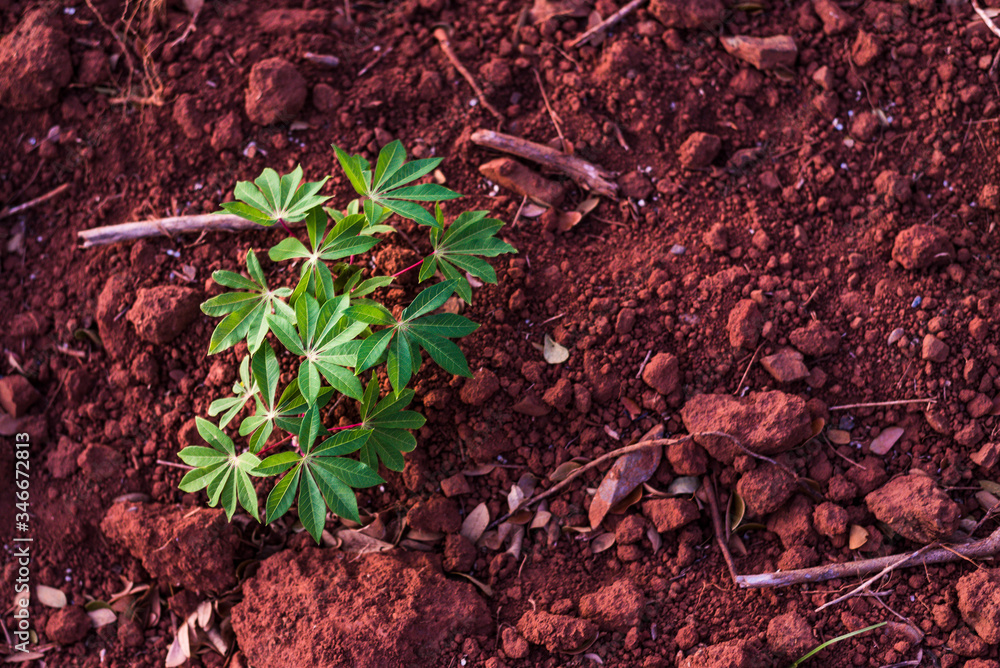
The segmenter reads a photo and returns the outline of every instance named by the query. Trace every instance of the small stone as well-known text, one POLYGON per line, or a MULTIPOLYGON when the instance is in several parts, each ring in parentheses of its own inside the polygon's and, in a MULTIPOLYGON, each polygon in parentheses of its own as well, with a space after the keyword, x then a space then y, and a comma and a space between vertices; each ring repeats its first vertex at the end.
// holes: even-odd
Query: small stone
POLYGON ((749 63, 760 70, 768 70, 780 67, 785 68, 793 68, 797 59, 798 51, 794 40, 789 35, 782 35, 763 38, 739 35, 737 36, 725 37, 721 39, 723 46, 728 53, 749 63))
POLYGON ((677 668, 758 668, 769 664, 769 661, 763 659, 747 640, 732 640, 699 649, 693 654, 683 659, 677 664, 677 668))
POLYGON ((633 544, 641 542, 644 537, 648 525, 646 520, 642 516, 631 514, 625 517, 618 525, 615 529, 616 543, 621 544, 633 544))
POLYGON ((543 395, 542 400, 548 405, 559 410, 566 409, 572 401, 574 395, 572 382, 567 378, 560 378, 554 386, 545 391, 543 395))
POLYGON ((830 502, 824 502, 817 506, 813 512, 813 522, 815 530, 820 534, 832 538, 844 535, 847 531, 849 515, 846 509, 840 506, 830 502))
POLYGON ((83 640, 91 629, 91 620, 84 608, 76 605, 70 605, 57 610, 50 616, 45 628, 45 633, 48 639, 60 645, 69 645, 83 640))
POLYGON ((516 659, 522 659, 527 657, 529 652, 529 646, 527 641, 512 627, 504 627, 501 635, 503 651, 509 658, 516 659))
POLYGON ((936 486, 931 478, 926 475, 912 473, 894 479, 866 496, 865 501, 876 518, 885 523, 903 537, 918 543, 928 543, 949 538, 955 531, 962 513, 961 508, 936 486))
POLYGON ((932 334, 926 334, 922 342, 921 351, 921 358, 925 360, 937 363, 942 363, 946 361, 950 352, 949 346, 932 334))
POLYGON ((967 627, 963 626, 954 630, 948 638, 947 644, 955 654, 965 657, 976 657, 981 656, 988 651, 988 646, 986 642, 971 631, 967 627))
POLYGON ((291 63, 281 58, 271 58, 256 63, 251 70, 245 99, 246 113, 253 123, 264 126, 278 122, 292 120, 304 106, 308 92, 305 80, 291 63))
POLYGON ((198 100, 194 95, 187 93, 179 95, 174 104, 173 111, 173 119, 178 125, 183 133, 188 139, 195 140, 200 139, 203 133, 202 127, 204 123, 201 112, 198 108, 198 100))
POLYGON ((795 659, 807 653, 816 643, 811 626, 803 616, 795 612, 790 612, 772 618, 768 624, 767 633, 767 645, 775 653, 790 659, 795 659))
POLYGON ((804 363, 802 353, 792 349, 784 349, 775 354, 761 358, 761 366, 779 383, 789 383, 799 381, 809 376, 809 369, 804 363))
POLYGON ((892 252, 892 258, 907 270, 919 270, 938 264, 947 264, 953 261, 955 254, 955 250, 946 231, 939 227, 931 225, 918 224, 904 230, 897 235, 892 252))
POLYGON ((703 235, 702 239, 706 246, 714 252, 726 252, 728 248, 727 229, 725 225, 721 223, 716 223, 703 235))
MULTIPOLYGON (((869 141, 873 139, 881 126, 879 120, 876 115, 869 111, 862 111, 855 116, 850 127, 850 133, 852 137, 861 141, 869 141)), ((901 196, 908 199, 902 185, 899 185, 901 196)), ((897 196, 893 194, 894 199, 897 196)), ((907 183, 906 187, 909 187, 907 183)))
POLYGON ((620 177, 618 182, 621 189, 622 194, 634 200, 640 200, 647 199, 653 194, 654 188, 648 177, 643 172, 637 171, 631 171, 620 177))
POLYGON ((459 396, 462 402, 468 405, 475 406, 481 406, 492 397, 494 393, 500 389, 500 385, 499 380, 495 374, 488 369, 483 368, 476 371, 472 378, 467 379, 460 392, 459 396))
POLYGON ((851 49, 851 56, 855 65, 862 68, 867 67, 873 63, 880 56, 882 48, 879 40, 872 34, 860 29, 851 49))
POLYGON ((846 12, 833 0, 813 0, 813 9, 823 24, 824 33, 829 36, 837 35, 847 31, 854 25, 854 19, 846 12))
POLYGON ((689 439, 685 439, 681 442, 668 445, 666 449, 667 458, 675 473, 680 476, 702 475, 707 470, 708 462, 708 456, 703 448, 689 439))
POLYGON ((971 455, 970 458, 975 464, 985 470, 992 469, 1000 460, 1000 442, 991 442, 982 446, 979 451, 971 455))
POLYGON ((0 106, 21 111, 29 111, 42 109, 58 103, 60 90, 70 82, 73 72, 68 35, 53 27, 47 16, 49 9, 35 9, 25 12, 20 22, 0 40, 0 102, 0 106))
POLYGON ((217 151, 230 150, 235 149, 243 142, 243 136, 240 117, 238 113, 234 111, 230 111, 221 117, 215 124, 210 141, 212 148, 217 151))
POLYGON ((978 392, 973 399, 967 403, 966 408, 970 416, 975 419, 986 416, 992 409, 992 400, 986 395, 978 392))
POLYGON ((909 180, 896 171, 889 170, 885 170, 878 175, 874 183, 875 191, 887 205, 891 206, 897 203, 903 204, 909 201, 912 197, 912 191, 909 180))
POLYGON ((836 353, 839 348, 841 336, 821 323, 813 320, 805 327, 801 327, 793 330, 789 337, 792 344, 802 353, 814 357, 818 357, 836 353))
POLYGON ((678 498, 671 498, 667 499, 654 499, 643 503, 641 507, 643 513, 650 521, 659 533, 663 533, 676 530, 698 519, 700 515, 697 505, 688 499, 678 498))
POLYGON ((688 137, 678 150, 678 159, 683 168, 691 170, 699 170, 707 168, 718 154, 721 149, 721 140, 717 135, 701 132, 695 132, 688 137))
POLYGON ((737 95, 741 97, 757 97, 764 82, 764 75, 755 69, 749 68, 742 68, 730 81, 729 86, 732 91, 737 95))
POLYGON ((751 514, 756 514, 761 516, 774 512, 783 506, 791 497, 797 487, 795 479, 780 468, 768 463, 765 463, 744 474, 737 484, 737 491, 751 514))
POLYGON ((756 302, 749 299, 744 299, 739 301, 729 313, 727 329, 730 343, 734 348, 740 348, 751 350, 757 346, 764 323, 763 317, 756 302))
POLYGON ((624 632, 639 625, 645 600, 642 593, 630 579, 620 579, 610 585, 603 587, 596 592, 582 596, 579 603, 581 617, 595 621, 601 630, 624 632))
POLYGON ((957 584, 958 606, 963 619, 983 640, 993 645, 1000 643, 1000 569, 980 568, 960 578, 957 584))
POLYGON ((465 475, 461 473, 453 475, 440 481, 442 491, 446 497, 453 497, 471 493, 472 490, 465 475))
POLYGON ((440 496, 435 496, 428 500, 417 502, 408 512, 406 518, 410 527, 417 530, 429 532, 450 533, 458 532, 461 527, 462 522, 457 503, 451 499, 440 496))
POLYGON ((828 91, 833 89, 835 82, 833 73, 828 65, 823 65, 814 72, 812 77, 813 81, 823 89, 828 91))
POLYGON ((442 563, 444 570, 452 572, 466 572, 472 569, 478 555, 475 545, 466 537, 458 533, 448 533, 445 538, 444 554, 442 563))
POLYGON ((17 418, 24 416, 27 412, 42 396, 23 375, 11 375, 0 378, 0 406, 10 417, 17 418))
POLYGON ((118 476, 124 464, 124 457, 120 452, 112 448, 98 444, 91 444, 77 457, 77 464, 88 478, 97 483, 118 476))
POLYGON ((136 300, 126 317, 135 327, 140 338, 155 344, 167 344, 188 327, 200 314, 200 293, 195 289, 178 286, 168 285, 139 289, 136 295, 136 300))
POLYGON ((598 634, 598 627, 592 622, 565 615, 555 615, 540 610, 525 612, 517 623, 517 629, 522 636, 531 643, 543 645, 551 652, 572 652, 577 650, 587 642, 591 641, 598 634))
POLYGON ((322 9, 307 10, 303 9, 274 9, 261 12, 258 16, 258 25, 262 33, 278 34, 321 33, 326 31, 329 18, 329 12, 322 9))
POLYGON ((529 393, 513 405, 512 409, 516 412, 533 417, 542 417, 548 414, 551 410, 550 406, 544 403, 538 396, 533 393, 529 393))
POLYGON ((658 353, 648 363, 642 373, 642 378, 645 383, 662 395, 670 395, 680 388, 680 379, 679 362, 676 356, 670 353, 658 353))
POLYGON ((649 4, 649 12, 667 28, 693 29, 702 28, 710 28, 721 22, 723 17, 725 8, 721 0, 651 0, 649 4))
POLYGON ((994 211, 1000 210, 1000 185, 993 183, 989 183, 984 185, 980 192, 979 201, 979 205, 989 210, 994 211))

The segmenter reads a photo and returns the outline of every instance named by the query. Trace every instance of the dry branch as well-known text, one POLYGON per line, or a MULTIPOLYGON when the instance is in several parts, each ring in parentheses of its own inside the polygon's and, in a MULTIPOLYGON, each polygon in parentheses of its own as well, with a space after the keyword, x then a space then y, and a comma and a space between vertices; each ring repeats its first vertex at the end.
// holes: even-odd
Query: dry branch
POLYGON ((499 121, 503 123, 504 119, 501 113, 488 102, 483 91, 471 74, 459 60, 451 46, 447 33, 444 28, 439 27, 433 32, 434 36, 439 42, 442 50, 451 62, 470 85, 473 89, 480 103, 499 121))
POLYGON ((708 498, 715 536, 726 563, 734 582, 738 582, 739 576, 738 576, 735 563, 728 545, 728 533, 727 528, 723 526, 723 522, 719 507, 718 500, 714 483, 706 476, 703 485, 706 491, 708 498))
POLYGON ((565 174, 596 194, 616 198, 618 187, 613 180, 613 173, 580 158, 562 153, 547 146, 509 135, 488 130, 478 130, 472 134, 471 139, 475 144, 523 158, 565 174))
MULTIPOLYGON (((79 231, 78 236, 81 241, 81 248, 85 248, 156 236, 166 236, 171 237, 175 234, 188 233, 200 233, 210 231, 241 231, 261 228, 261 225, 234 215, 224 214, 205 214, 201 215, 175 217, 127 223, 79 231)), ((291 223, 292 226, 302 226, 304 222, 291 223)))
POLYGON ((781 587, 798 584, 821 582, 833 579, 852 578, 859 577, 879 572, 900 562, 906 561, 906 567, 930 564, 948 563, 959 560, 991 557, 1000 553, 1000 527, 987 538, 956 546, 931 549, 916 556, 912 553, 826 565, 797 570, 737 576, 736 583, 741 588, 781 587))
POLYGON ((605 20, 591 28, 577 38, 570 42, 569 47, 575 47, 581 44, 597 33, 615 25, 631 12, 643 4, 647 0, 633 0, 605 20))
POLYGON ((40 204, 61 194, 70 188, 72 184, 66 183, 59 186, 53 190, 43 195, 16 206, 0 210, 0 219, 20 213, 22 211, 40 204))

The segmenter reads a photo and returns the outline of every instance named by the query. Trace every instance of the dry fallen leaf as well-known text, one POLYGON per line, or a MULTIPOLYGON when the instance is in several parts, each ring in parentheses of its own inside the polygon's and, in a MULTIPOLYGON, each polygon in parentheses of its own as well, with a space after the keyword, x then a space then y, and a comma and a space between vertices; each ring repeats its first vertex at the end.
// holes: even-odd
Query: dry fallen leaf
POLYGON ((355 552, 360 554, 364 554, 372 552, 384 552, 392 549, 394 545, 369 536, 358 531, 347 529, 342 529, 334 535, 342 541, 341 549, 348 552, 355 552))
POLYGON ((117 616, 112 610, 105 608, 99 608, 86 613, 91 619, 92 624, 96 629, 116 622, 117 616))
POLYGON ((590 545, 592 553, 597 554, 602 552, 614 545, 616 538, 615 533, 607 532, 597 536, 591 541, 590 545))
POLYGON ((548 477, 551 482, 560 482, 565 479, 574 471, 584 465, 576 460, 572 460, 561 463, 548 477))
POLYGON ((904 429, 897 426, 893 426, 882 431, 873 440, 870 446, 871 452, 878 455, 884 455, 890 451, 897 441, 901 438, 904 433, 904 429))
POLYGON ((543 351, 543 357, 548 364, 560 364, 568 360, 570 354, 568 349, 562 346, 553 340, 546 334, 544 338, 543 351))
POLYGON ((745 503, 738 493, 734 489, 727 509, 727 520, 726 524, 730 532, 735 531, 740 526, 745 514, 745 503))
POLYGON ((546 527, 552 517, 551 512, 544 510, 539 510, 534 517, 529 528, 533 530, 546 527))
POLYGON ((646 528, 646 537, 649 539, 653 549, 655 555, 662 546, 662 538, 653 525, 646 528))
POLYGON ((468 574, 457 572, 449 572, 449 575, 456 575, 468 580, 482 591, 489 597, 493 597, 493 591, 491 587, 468 574))
POLYGON ((850 549, 853 550, 859 549, 867 543, 869 534, 865 528, 858 525, 851 525, 849 535, 849 540, 848 544, 850 549))
POLYGON ((827 432, 827 436, 832 443, 839 445, 848 445, 851 441, 851 437, 848 431, 837 429, 832 429, 827 432))
POLYGON ((667 493, 676 496, 691 495, 697 492, 701 485, 699 476, 685 476, 676 479, 668 486, 667 493))
POLYGON ((544 213, 547 209, 547 208, 529 201, 521 210, 521 216, 528 219, 536 218, 544 213))
MULTIPOLYGON (((165 663, 166 668, 177 668, 187 662, 188 656, 185 655, 180 639, 180 632, 175 637, 169 649, 165 663)), ((184 628, 186 633, 186 626, 184 628)))
POLYGON ((64 608, 68 603, 65 593, 58 589, 39 584, 36 588, 36 594, 37 598, 44 606, 52 608, 64 608))
MULTIPOLYGON (((627 497, 653 475, 660 463, 663 451, 662 446, 651 446, 622 456, 616 460, 600 484, 589 509, 590 526, 596 529, 612 507, 627 497)), ((642 440, 653 440, 646 437, 642 440)))
POLYGON ((465 537, 474 544, 478 542, 490 521, 489 511, 484 501, 474 508, 466 517, 461 527, 460 534, 465 537))

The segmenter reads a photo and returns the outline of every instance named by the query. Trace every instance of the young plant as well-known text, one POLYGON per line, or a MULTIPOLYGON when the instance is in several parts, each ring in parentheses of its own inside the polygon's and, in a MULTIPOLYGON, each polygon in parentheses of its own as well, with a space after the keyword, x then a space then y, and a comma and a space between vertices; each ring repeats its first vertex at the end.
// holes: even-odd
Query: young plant
POLYGON ((232 289, 201 304, 204 313, 222 318, 210 339, 208 354, 217 354, 246 341, 246 350, 232 395, 211 402, 209 416, 221 416, 218 426, 198 417, 198 430, 209 446, 187 446, 178 457, 193 468, 181 479, 180 489, 190 492, 205 489, 211 506, 221 505, 231 520, 238 504, 259 521, 257 498, 251 478, 279 477, 266 499, 265 523, 283 516, 296 502, 301 523, 318 543, 329 511, 359 522, 355 490, 384 483, 378 472, 380 464, 393 471, 403 471, 405 454, 417 446, 411 431, 425 424, 421 414, 406 409, 415 394, 407 387, 422 365, 424 353, 448 373, 471 376, 467 361, 454 340, 474 332, 479 326, 462 315, 437 312, 454 293, 471 304, 472 296, 468 275, 493 284, 498 278, 486 258, 517 251, 495 236, 504 224, 481 211, 463 212, 447 227, 439 203, 460 195, 435 183, 412 184, 438 167, 441 158, 408 161, 401 143, 396 140, 381 149, 374 170, 366 160, 333 147, 340 165, 359 196, 341 210, 324 206, 330 198, 318 194, 329 178, 303 184, 301 166, 283 176, 268 168, 253 182, 238 182, 235 201, 222 204, 223 210, 266 226, 281 225, 289 234, 267 253, 271 261, 299 263, 299 277, 295 285, 275 287, 269 283, 253 249, 246 254, 247 275, 221 270, 213 273, 215 282, 232 289), (356 262, 395 229, 388 223, 394 214, 430 228, 431 255, 395 275, 363 277, 365 265, 356 262), (443 277, 417 294, 398 316, 372 296, 402 273, 419 267, 418 284, 443 277), (323 410, 336 395, 358 401, 358 422, 344 427, 326 427, 323 410), (282 370, 272 341, 298 359, 289 381, 282 386, 282 370), (241 420, 237 433, 246 439, 241 453, 224 429, 251 403, 254 411, 241 420), (308 245, 293 234, 288 224, 305 222, 308 245), (384 375, 392 391, 382 396, 378 376, 384 375), (424 208, 423 202, 436 203, 433 214, 424 208))

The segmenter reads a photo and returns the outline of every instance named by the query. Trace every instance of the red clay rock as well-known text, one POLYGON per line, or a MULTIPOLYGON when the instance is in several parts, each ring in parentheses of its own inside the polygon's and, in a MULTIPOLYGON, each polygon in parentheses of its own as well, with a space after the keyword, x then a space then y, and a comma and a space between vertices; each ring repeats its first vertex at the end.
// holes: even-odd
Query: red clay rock
POLYGON ((528 642, 513 628, 508 626, 503 628, 501 635, 501 639, 503 651, 509 658, 516 659, 522 659, 528 656, 530 648, 528 642))
POLYGON ((813 0, 813 9, 823 24, 824 33, 829 36, 837 35, 847 31, 854 25, 854 19, 833 0, 813 0))
POLYGON ((545 646, 550 652, 573 652, 592 639, 598 634, 598 627, 592 622, 565 615, 557 615, 538 610, 525 612, 517 623, 517 630, 525 639, 532 643, 545 646))
POLYGON ((545 391, 543 395, 542 400, 548 405, 559 410, 565 410, 573 400, 574 395, 572 382, 567 378, 560 378, 554 386, 545 391))
POLYGON ((757 303, 749 299, 739 300, 729 314, 727 328, 730 343, 733 347, 753 350, 758 344, 764 320, 757 303))
POLYGON ((210 141, 212 148, 217 151, 236 149, 242 142, 244 137, 239 114, 235 111, 231 111, 217 120, 214 125, 210 141))
POLYGON ((243 584, 244 600, 232 609, 232 623, 240 647, 251 665, 280 668, 352 666, 358 668, 433 665, 456 635, 466 637, 486 636, 494 628, 489 611, 471 584, 446 579, 435 557, 422 553, 388 553, 368 554, 363 557, 311 547, 299 552, 287 550, 266 558, 255 576, 243 584))
POLYGON ((14 374, 0 378, 0 408, 12 417, 17 418, 25 415, 28 411, 42 396, 24 376, 14 374))
POLYGON ((712 457, 724 463, 732 463, 735 456, 741 452, 728 438, 710 435, 696 435, 705 432, 720 432, 739 439, 743 446, 756 453, 772 456, 791 449, 801 444, 812 435, 811 416, 804 400, 799 397, 779 391, 759 392, 740 398, 718 394, 700 394, 689 399, 682 408, 681 415, 688 433, 695 434, 694 440, 704 447, 712 457))
POLYGON ((141 560, 145 569, 154 577, 164 579, 172 585, 179 585, 197 592, 210 593, 224 591, 235 584, 232 541, 235 537, 234 528, 226 521, 224 511, 220 509, 197 508, 193 510, 179 506, 137 503, 117 503, 108 510, 101 524, 101 530, 108 539, 123 546, 135 557, 141 560))
POLYGON ((641 542, 645 535, 648 524, 644 518, 638 515, 630 514, 625 516, 615 529, 616 543, 620 545, 627 545, 641 542))
POLYGON ((25 13, 23 18, 12 31, 0 40, 0 98, 0 105, 14 110, 27 111, 43 109, 58 102, 60 90, 71 81, 73 70, 67 35, 51 26, 47 16, 48 10, 37 9, 25 13))
POLYGON ((920 270, 938 264, 948 264, 954 259, 955 251, 947 232, 941 228, 933 225, 918 224, 901 231, 896 237, 892 251, 892 258, 907 270, 920 270))
POLYGON ((975 453, 970 456, 970 459, 978 466, 985 470, 990 470, 1000 462, 1000 442, 991 442, 984 445, 975 453))
POLYGON ((459 394, 461 401, 466 404, 473 406, 480 406, 490 399, 496 391, 500 389, 500 384, 496 375, 488 369, 483 368, 478 370, 474 373, 473 377, 466 380, 459 394))
POLYGON ((444 570, 452 572, 466 572, 472 569, 477 556, 475 545, 466 537, 457 533, 447 534, 445 541, 443 563, 444 570))
POLYGON ((805 355, 816 357, 833 354, 839 349, 841 336, 818 321, 810 321, 809 325, 793 330, 789 337, 792 344, 805 355))
POLYGON ((53 478, 62 479, 69 477, 78 469, 77 459, 83 448, 83 445, 65 436, 60 436, 57 447, 48 452, 46 460, 47 467, 53 478))
POLYGON ((99 482, 116 477, 120 474, 125 462, 123 455, 115 449, 99 444, 91 444, 77 457, 77 465, 91 481, 99 482))
POLYGON ((717 135, 701 132, 695 132, 688 137, 678 150, 678 158, 682 167, 689 170, 699 170, 707 168, 718 154, 721 149, 721 140, 717 135))
POLYGON ((667 458, 675 473, 680 476, 702 475, 707 469, 708 461, 707 454, 703 448, 688 438, 681 442, 668 445, 666 449, 667 458))
POLYGON ((809 546, 815 543, 815 533, 812 527, 811 519, 813 507, 810 501, 802 495, 796 495, 793 500, 778 511, 769 516, 766 525, 768 530, 778 535, 784 547, 788 550, 793 548, 809 546))
POLYGON ((960 578, 956 587, 958 595, 958 607, 964 621, 985 641, 994 645, 1000 643, 1000 569, 980 568, 960 578))
POLYGON ((1000 210, 1000 185, 993 183, 986 183, 983 187, 980 193, 979 200, 979 205, 992 211, 1000 210))
POLYGON ((862 68, 867 67, 873 63, 880 56, 882 49, 880 41, 872 34, 860 29, 851 48, 851 56, 855 65, 862 68))
POLYGON ((676 530, 698 519, 700 515, 697 505, 691 500, 679 498, 671 498, 667 499, 654 499, 643 503, 641 507, 643 513, 650 521, 658 532, 662 533, 676 530))
POLYGON ((817 506, 813 512, 813 523, 816 530, 819 534, 832 538, 844 535, 847 531, 849 516, 847 510, 840 506, 830 502, 824 502, 817 506))
POLYGON ((769 664, 747 640, 732 640, 699 649, 693 654, 678 663, 678 668, 760 668, 769 664))
POLYGON ((595 622, 601 630, 625 632, 639 626, 645 600, 642 593, 630 579, 621 579, 590 594, 582 596, 579 603, 580 616, 595 622))
POLYGON ((472 490, 466 477, 463 473, 459 473, 441 480, 441 486, 443 494, 447 497, 453 497, 471 493, 472 490))
POLYGON ((724 6, 721 0, 651 0, 648 11, 665 26, 669 28, 694 29, 713 26, 721 21, 724 13, 724 6))
POLYGON ((253 123, 264 126, 293 119, 304 106, 308 93, 305 80, 291 63, 281 58, 269 58, 255 64, 251 70, 245 100, 246 114, 253 123))
POLYGON ((414 529, 431 532, 454 533, 460 530, 462 522, 457 503, 452 499, 440 496, 435 496, 428 500, 416 503, 407 513, 407 522, 414 529))
POLYGON ((198 107, 198 99, 193 94, 185 93, 176 98, 173 108, 173 119, 178 125, 182 132, 188 139, 195 140, 200 139, 203 133, 204 118, 198 107))
POLYGON ((680 378, 679 361, 675 355, 668 353, 657 353, 648 363, 642 373, 642 378, 645 383, 662 395, 669 395, 680 388, 680 378))
POLYGON ((45 634, 49 640, 61 645, 71 645, 84 639, 89 632, 92 626, 90 618, 83 607, 76 605, 70 605, 54 611, 46 623, 45 634))
POLYGON ((779 383, 791 383, 807 378, 810 372, 804 362, 802 353, 792 349, 784 349, 774 354, 761 358, 761 366, 779 383))
POLYGON ((748 511, 753 514, 764 515, 774 512, 783 506, 792 495, 797 487, 795 479, 780 468, 765 462, 742 476, 737 484, 737 491, 744 502, 748 511))
POLYGON ((866 496, 865 501, 876 518, 890 526, 895 532, 912 541, 920 543, 928 543, 949 538, 956 529, 962 513, 960 507, 938 488, 929 476, 921 474, 912 474, 896 478, 866 496))
POLYGON ((261 12, 258 16, 258 25, 262 33, 277 34, 320 33, 325 32, 330 16, 328 11, 320 9, 275 9, 261 12))
POLYGON ((925 360, 937 363, 941 363, 946 362, 950 352, 950 347, 932 334, 927 333, 923 339, 921 349, 921 358, 925 360))
POLYGON ((780 67, 785 68, 793 68, 797 59, 798 51, 795 42, 790 36, 782 35, 762 38, 738 35, 721 38, 722 45, 729 54, 747 62, 760 70, 768 70, 780 67))
POLYGON ((796 612, 789 612, 770 619, 767 630, 767 645, 771 651, 786 658, 794 660, 805 654, 818 643, 814 637, 811 626, 806 618, 796 612))
POLYGON ((137 293, 135 302, 127 315, 128 320, 135 325, 139 337, 149 342, 162 345, 168 343, 178 336, 187 326, 197 318, 200 312, 200 293, 194 289, 178 286, 159 286, 149 289, 140 289, 137 293))

